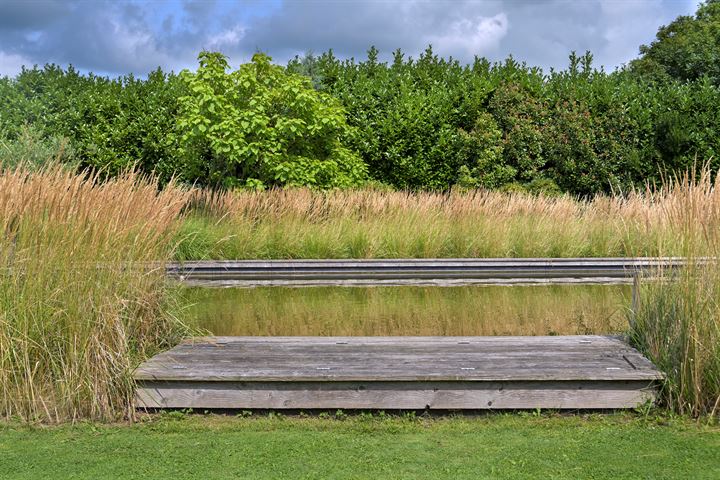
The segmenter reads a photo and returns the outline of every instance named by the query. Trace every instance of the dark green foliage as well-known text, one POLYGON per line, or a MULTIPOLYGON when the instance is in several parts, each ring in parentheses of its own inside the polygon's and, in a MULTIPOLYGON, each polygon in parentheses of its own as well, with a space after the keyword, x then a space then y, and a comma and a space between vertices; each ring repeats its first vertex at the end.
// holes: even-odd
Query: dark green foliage
POLYGON ((538 191, 538 185, 584 195, 620 189, 657 180, 670 171, 692 168, 696 159, 712 159, 720 147, 716 111, 720 106, 720 93, 709 81, 689 85, 649 83, 626 71, 608 73, 592 68, 592 54, 572 55, 566 71, 545 73, 510 59, 494 65, 481 58, 467 66, 435 56, 429 47, 417 60, 407 59, 397 50, 391 63, 378 62, 378 52, 371 48, 366 61, 340 61, 329 52, 318 57, 308 56, 290 61, 289 70, 311 74, 317 87, 338 97, 347 108, 349 121, 359 131, 353 145, 367 163, 372 177, 399 188, 447 189, 455 185, 465 188, 500 188, 538 191))
POLYGON ((490 112, 496 120, 503 132, 502 144, 506 163, 512 166, 519 180, 532 180, 544 166, 546 162, 544 152, 545 145, 543 130, 547 122, 547 110, 541 99, 536 98, 520 84, 512 83, 503 83, 494 91, 488 106, 490 112))
POLYGON ((390 62, 381 62, 380 53, 372 47, 363 61, 337 59, 331 52, 294 58, 284 70, 263 56, 231 73, 221 54, 206 53, 197 74, 170 75, 157 70, 144 79, 128 76, 112 80, 50 65, 23 71, 14 79, 0 78, 0 140, 13 143, 26 124, 51 143, 65 138, 80 166, 98 168, 110 175, 137 164, 143 171, 155 171, 165 180, 174 174, 187 182, 218 186, 306 185, 318 188, 348 187, 366 182, 407 189, 491 188, 551 193, 559 190, 584 196, 659 181, 663 176, 709 163, 714 172, 720 164, 720 60, 720 1, 712 0, 701 5, 695 17, 681 17, 658 32, 658 37, 628 69, 609 73, 592 67, 592 54, 570 55, 568 69, 546 73, 511 59, 494 64, 478 57, 470 66, 436 56, 430 46, 415 60, 396 50, 390 62))
POLYGON ((504 147, 502 140, 502 133, 493 116, 484 112, 479 114, 472 128, 469 132, 459 129, 459 135, 465 148, 464 157, 477 159, 474 165, 462 165, 458 170, 457 186, 467 188, 495 188, 508 183, 516 176, 517 169, 504 163, 503 153, 504 147))
POLYGON ((699 6, 695 16, 680 16, 668 25, 660 28, 654 41, 649 45, 640 46, 641 57, 631 63, 630 67, 634 74, 659 81, 674 79, 682 81, 693 81, 707 76, 715 85, 720 85, 720 0, 708 0, 699 6))
POLYGON ((177 155, 172 133, 174 129, 179 97, 183 91, 183 86, 178 77, 172 74, 167 75, 158 69, 142 81, 130 75, 113 80, 92 75, 81 75, 71 67, 66 70, 54 65, 48 65, 43 68, 24 69, 14 80, 0 79, 0 135, 10 140, 17 138, 25 124, 29 124, 49 137, 68 139, 80 166, 98 168, 111 175, 136 165, 146 171, 154 171, 166 178, 173 174, 177 155))

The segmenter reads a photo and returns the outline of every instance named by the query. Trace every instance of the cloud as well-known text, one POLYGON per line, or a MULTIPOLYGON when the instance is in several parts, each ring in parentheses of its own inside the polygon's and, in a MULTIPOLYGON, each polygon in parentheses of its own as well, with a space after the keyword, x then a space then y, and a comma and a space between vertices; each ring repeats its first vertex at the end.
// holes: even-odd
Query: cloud
POLYGON ((350 1, 341 2, 286 2, 272 14, 258 20, 247 29, 244 46, 266 51, 281 61, 308 50, 319 52, 331 48, 341 57, 364 57, 367 49, 373 45, 388 56, 397 47, 412 55, 417 55, 431 42, 443 54, 452 55, 463 60, 471 60, 474 55, 492 54, 507 30, 508 21, 502 2, 492 1, 482 3, 464 0, 452 2, 408 1, 350 1))
POLYGON ((28 59, 16 54, 7 54, 1 51, 0 52, 0 77, 5 76, 14 76, 20 72, 23 65, 31 66, 32 62, 28 59))
POLYGON ((479 16, 474 19, 463 18, 450 23, 448 30, 439 35, 430 35, 425 38, 429 43, 435 46, 437 51, 441 54, 459 56, 470 58, 476 55, 481 55, 485 52, 496 50, 508 30, 508 20, 505 12, 490 17, 479 16))
POLYGON ((198 52, 204 44, 221 49, 232 37, 230 32, 212 31, 216 26, 205 18, 201 2, 178 4, 164 3, 173 7, 164 11, 156 7, 162 2, 139 3, 127 0, 96 0, 89 2, 81 0, 58 2, 48 0, 26 1, 10 0, 0 4, 0 53, 5 57, 14 58, 21 57, 31 64, 57 63, 63 65, 71 64, 82 70, 111 75, 134 72, 142 74, 161 66, 165 69, 179 69, 193 66, 198 52), (51 14, 34 15, 47 9, 51 14))
POLYGON ((322 1, 303 2, 286 1, 270 14, 248 25, 243 40, 231 54, 242 55, 257 49, 265 51, 281 62, 306 51, 322 52, 331 47, 339 57, 364 58, 368 46, 375 45, 387 60, 397 47, 415 58, 428 44, 432 44, 437 52, 467 62, 477 55, 500 61, 510 55, 534 66, 565 68, 570 51, 592 51, 598 63, 613 69, 637 55, 639 45, 651 41, 660 25, 671 21, 678 15, 692 12, 695 5, 668 0, 520 0, 504 1, 498 0, 476 1, 472 0, 438 1, 413 0, 401 1, 346 0, 342 2, 322 1))
POLYGON ((655 32, 660 25, 669 22, 662 10, 655 8, 653 4, 645 1, 637 0, 627 0, 620 2, 609 0, 603 0, 600 5, 601 14, 606 21, 602 34, 602 43, 596 54, 607 63, 626 63, 637 56, 639 45, 650 42, 653 36, 649 37, 646 32, 655 32))
POLYGON ((637 55, 639 44, 651 42, 658 27, 680 14, 692 13, 696 6, 691 2, 628 0, 489 0, 485 1, 465 0, 346 0, 342 1, 250 0, 231 2, 204 0, 159 0, 144 3, 137 0, 2 0, 0 4, 0 72, 15 73, 21 64, 71 63, 81 70, 110 74, 145 73, 159 66, 169 71, 196 66, 196 54, 203 49, 217 49, 228 55, 234 65, 248 60, 255 51, 262 49, 281 63, 307 51, 322 52, 332 48, 338 57, 364 58, 370 45, 376 46, 386 60, 397 47, 415 58, 430 43, 437 53, 470 62, 475 55, 501 61, 509 54, 532 65, 560 68, 566 66, 569 52, 592 50, 598 63, 613 68, 637 55))
POLYGON ((683 3, 671 0, 587 0, 579 1, 557 0, 539 0, 535 1, 507 2, 513 8, 508 11, 509 29, 498 50, 501 57, 511 55, 530 64, 544 67, 565 68, 568 62, 568 54, 572 51, 583 53, 588 50, 593 53, 596 67, 602 65, 609 69, 614 69, 638 55, 640 45, 652 41, 660 25, 668 23, 681 14, 691 14, 696 7, 690 0, 683 3))
POLYGON ((38 29, 43 28, 70 13, 72 9, 71 5, 61 0, 40 0, 18 1, 8 0, 0 4, 0 31, 11 30, 38 29))
POLYGON ((235 48, 239 46, 241 41, 245 34, 245 28, 238 26, 222 31, 217 34, 211 35, 208 40, 208 49, 221 51, 230 48, 235 48))

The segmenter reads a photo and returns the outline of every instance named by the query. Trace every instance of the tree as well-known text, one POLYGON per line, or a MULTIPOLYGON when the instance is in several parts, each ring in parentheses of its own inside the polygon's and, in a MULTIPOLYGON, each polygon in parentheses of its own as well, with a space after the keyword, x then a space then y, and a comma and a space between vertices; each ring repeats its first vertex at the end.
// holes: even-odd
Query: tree
POLYGON ((360 184, 366 179, 366 167, 357 154, 343 145, 352 132, 345 119, 344 111, 337 101, 328 95, 314 90, 308 78, 287 72, 282 67, 272 64, 270 57, 259 53, 254 55, 251 62, 230 73, 226 57, 219 53, 203 52, 199 56, 200 66, 195 74, 185 70, 181 75, 187 85, 189 94, 180 98, 180 113, 177 123, 182 154, 186 163, 183 174, 190 180, 204 184, 231 188, 240 186, 259 187, 276 185, 305 186, 321 188, 346 187, 360 184))
POLYGON ((648 46, 643 44, 640 48, 641 57, 631 62, 630 67, 631 71, 643 77, 658 80, 676 79, 682 81, 690 81, 708 76, 715 85, 720 85, 720 0, 709 0, 699 6, 695 16, 680 16, 668 25, 660 27, 655 40, 648 46))

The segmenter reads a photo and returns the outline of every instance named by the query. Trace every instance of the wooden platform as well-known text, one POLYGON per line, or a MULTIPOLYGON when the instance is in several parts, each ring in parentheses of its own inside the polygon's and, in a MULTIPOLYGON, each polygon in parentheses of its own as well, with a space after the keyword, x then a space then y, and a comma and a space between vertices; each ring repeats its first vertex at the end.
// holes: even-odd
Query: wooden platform
MULTIPOLYGON (((638 275, 654 275, 660 270, 667 271, 682 268, 687 262, 684 258, 658 257, 636 258, 493 258, 427 259, 364 259, 192 261, 171 263, 165 267, 168 277, 192 286, 305 286, 328 285, 445 285, 557 283, 629 283, 638 275)), ((695 259, 694 262, 704 262, 708 259, 695 259)))
POLYGON ((135 376, 138 383, 136 398, 139 408, 346 409, 601 409, 632 408, 654 398, 656 382, 663 377, 649 361, 618 338, 602 336, 548 336, 544 337, 208 337, 185 343, 152 358, 137 369, 135 376))

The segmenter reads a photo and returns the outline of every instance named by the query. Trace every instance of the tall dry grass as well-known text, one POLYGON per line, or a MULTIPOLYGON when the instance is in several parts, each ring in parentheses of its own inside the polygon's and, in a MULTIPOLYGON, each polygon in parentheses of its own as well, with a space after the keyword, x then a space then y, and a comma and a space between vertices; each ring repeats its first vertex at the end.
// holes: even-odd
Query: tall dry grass
POLYGON ((568 196, 549 197, 481 191, 462 193, 416 193, 370 190, 319 192, 296 189, 264 192, 238 192, 219 194, 198 191, 193 202, 196 213, 184 224, 178 258, 183 259, 229 258, 363 258, 448 257, 580 257, 681 254, 683 249, 682 230, 667 213, 675 199, 665 191, 636 191, 626 195, 600 196, 584 202, 568 196))
POLYGON ((47 421, 62 421, 80 418, 108 420, 131 414, 132 386, 131 372, 139 359, 175 341, 182 332, 182 326, 168 312, 168 300, 162 263, 149 268, 146 262, 161 262, 172 255, 172 243, 179 214, 187 199, 188 193, 172 186, 159 192, 149 179, 130 174, 100 183, 96 178, 78 175, 53 167, 34 172, 20 168, 0 171, 0 417, 47 421))
POLYGON ((541 257, 626 256, 683 256, 691 260, 689 267, 678 272, 658 272, 664 281, 643 283, 639 310, 629 313, 631 340, 667 373, 663 400, 668 407, 682 413, 696 415, 716 415, 720 408, 720 266, 717 262, 697 263, 691 261, 701 257, 720 258, 720 181, 707 171, 668 181, 661 188, 632 191, 626 194, 579 200, 566 196, 554 198, 490 192, 420 193, 377 191, 314 192, 306 190, 285 190, 215 194, 199 191, 193 199, 196 214, 184 226, 180 258, 244 258, 541 257))
POLYGON ((630 314, 630 337, 667 375, 663 391, 664 402, 670 408, 682 414, 716 417, 720 411, 720 264, 717 260, 720 256, 720 176, 713 179, 709 172, 705 171, 696 176, 687 175, 666 184, 659 194, 665 201, 659 205, 657 213, 677 228, 676 249, 671 252, 688 258, 689 266, 679 271, 659 271, 662 282, 643 282, 638 310, 630 314))
MULTIPOLYGON (((0 171, 0 417, 52 421, 82 418, 109 419, 132 415, 132 368, 144 357, 177 341, 186 330, 171 313, 162 262, 171 257, 179 234, 182 241, 180 258, 448 257, 670 255, 719 257, 720 250, 720 186, 708 173, 671 182, 661 189, 581 201, 568 197, 553 198, 485 192, 439 194, 374 191, 313 192, 306 190, 230 193, 187 192, 171 185, 159 192, 151 180, 131 174, 103 182, 52 167, 33 172, 21 168, 0 171)), ((668 405, 679 412, 697 415, 717 413, 720 394, 720 267, 713 263, 693 265, 662 282, 644 284, 639 308, 631 316, 631 339, 668 374, 664 397, 668 405)))

